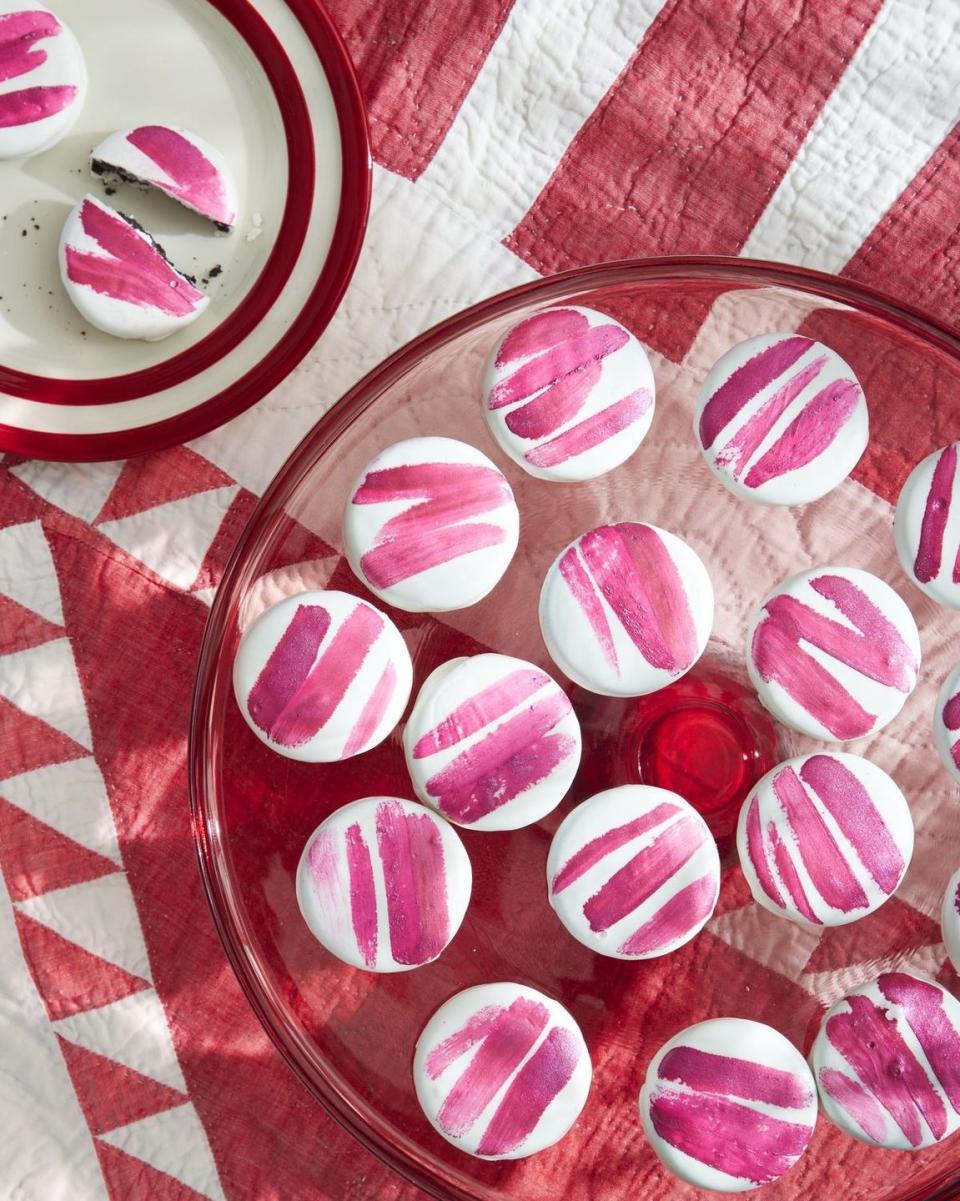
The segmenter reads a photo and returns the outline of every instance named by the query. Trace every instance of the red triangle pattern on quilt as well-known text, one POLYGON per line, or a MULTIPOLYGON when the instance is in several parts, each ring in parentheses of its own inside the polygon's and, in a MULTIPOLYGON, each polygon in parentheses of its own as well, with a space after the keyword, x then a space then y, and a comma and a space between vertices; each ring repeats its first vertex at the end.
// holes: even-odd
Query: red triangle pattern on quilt
POLYGON ((184 446, 177 446, 127 461, 93 524, 127 517, 154 507, 234 483, 229 476, 207 460, 184 446))
POLYGON ((97 1139, 95 1145, 105 1181, 112 1201, 210 1201, 207 1197, 165 1173, 114 1147, 97 1139))
POLYGON ((88 756, 90 752, 65 734, 57 730, 39 718, 25 712, 0 695, 0 729, 2 736, 0 743, 0 781, 48 764, 64 762, 88 756))
POLYGON ((184 1094, 107 1057, 73 1043, 58 1034, 59 1044, 82 1110, 92 1133, 98 1135, 185 1103, 188 1099, 184 1094))
POLYGON ((10 597, 0 594, 0 656, 35 647, 64 635, 63 628, 32 611, 10 597))
POLYGON ((117 865, 107 858, 85 847, 7 801, 0 794, 0 865, 12 900, 16 902, 53 890, 89 881, 118 871, 117 865))

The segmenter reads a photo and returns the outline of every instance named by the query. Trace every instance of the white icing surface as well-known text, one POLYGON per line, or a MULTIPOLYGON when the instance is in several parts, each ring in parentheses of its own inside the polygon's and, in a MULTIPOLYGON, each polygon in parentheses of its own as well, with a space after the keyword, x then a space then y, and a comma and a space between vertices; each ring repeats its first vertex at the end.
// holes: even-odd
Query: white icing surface
POLYGON ((960 972, 960 905, 960 868, 950 878, 945 891, 941 911, 941 929, 948 956, 955 970, 960 972))
POLYGON ((960 759, 960 729, 948 729, 945 719, 945 709, 948 703, 960 694, 960 664, 946 676, 936 699, 934 718, 934 732, 937 749, 946 771, 956 782, 960 783, 960 764, 954 758, 954 752, 960 759))
POLYGON ((455 822, 479 830, 511 830, 536 822, 556 807, 569 789, 580 763, 581 737, 578 719, 560 686, 535 665, 501 654, 483 654, 449 661, 436 669, 424 682, 404 730, 404 747, 407 765, 417 796, 455 822), (533 770, 533 782, 480 817, 467 817, 447 791, 450 771, 465 771, 477 781, 466 793, 480 801, 491 794, 502 798, 506 784, 533 757, 550 753, 556 746, 563 754, 544 774, 533 770), (524 682, 524 687, 494 707, 478 730, 469 729, 470 705, 481 694, 511 679, 524 682), (454 724, 459 727, 447 737, 417 747, 421 740, 454 724), (476 770, 477 759, 493 746, 496 751, 480 771, 476 770), (543 717, 533 731, 525 720, 526 715, 543 717), (455 710, 459 711, 455 724, 449 721, 455 710))
MULTIPOLYGON (((904 571, 919 588, 940 604, 960 609, 960 480, 960 441, 936 451, 924 459, 914 468, 900 492, 895 513, 894 532, 897 549, 904 571), (940 520, 944 522, 940 536, 932 539, 935 548, 932 554, 921 555, 921 537, 925 522, 936 528, 940 520), (931 498, 928 514, 928 497, 942 456, 947 456, 940 468, 941 479, 950 486, 937 489, 944 494, 931 498), (953 471, 948 467, 952 461, 953 471)), ((927 538, 935 531, 931 527, 927 538)))

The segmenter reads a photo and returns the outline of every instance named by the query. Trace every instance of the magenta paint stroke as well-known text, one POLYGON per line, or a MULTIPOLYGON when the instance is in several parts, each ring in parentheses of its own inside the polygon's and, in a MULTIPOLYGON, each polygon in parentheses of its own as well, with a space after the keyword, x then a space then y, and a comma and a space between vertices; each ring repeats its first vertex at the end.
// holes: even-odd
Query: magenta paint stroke
POLYGON ((477 1154, 483 1156, 504 1156, 519 1147, 531 1134, 546 1109, 568 1084, 576 1068, 581 1052, 578 1042, 572 1032, 563 1027, 553 1026, 531 1056, 520 1068, 494 1112, 477 1148, 477 1154))
POLYGON ((67 108, 76 99, 77 89, 74 85, 53 85, 27 88, 0 95, 0 128, 9 128, 29 125, 53 116, 67 108))
POLYGON ((609 878, 583 905, 583 912, 592 931, 598 933, 608 929, 637 909, 689 862, 709 837, 700 822, 684 815, 669 826, 609 878))
POLYGON ((57 36, 62 32, 62 25, 52 13, 38 10, 24 10, 0 15, 0 83, 31 73, 40 68, 48 59, 47 51, 36 43, 57 36))
POLYGON ((870 906, 867 896, 832 835, 820 811, 809 797, 800 778, 790 766, 776 772, 772 782, 772 788, 793 835, 795 845, 811 882, 826 904, 835 910, 848 914, 870 906))
POLYGON ((778 1119, 723 1097, 700 1094, 686 1094, 669 1091, 655 1091, 650 1101, 649 1116, 654 1130, 665 1142, 699 1162, 740 1180, 746 1180, 757 1185, 768 1183, 784 1175, 805 1150, 812 1134, 812 1125, 778 1119))
POLYGON ((960 730, 960 691, 951 696, 947 701, 943 707, 942 714, 944 724, 948 730, 955 731, 960 730))
POLYGON ((315 736, 329 721, 384 627, 384 618, 369 606, 358 603, 309 668, 305 666, 312 647, 319 647, 329 624, 329 614, 326 627, 318 614, 311 626, 307 617, 301 618, 301 611, 323 610, 321 606, 301 606, 262 670, 249 694, 247 705, 252 719, 274 742, 287 747, 301 746, 315 736))
POLYGON ((222 174, 192 140, 172 128, 156 125, 145 125, 132 130, 127 136, 127 141, 152 161, 162 172, 163 176, 152 176, 145 181, 216 223, 232 226, 237 216, 229 203, 222 174))
POLYGON ((353 496, 352 505, 381 504, 407 500, 413 502, 409 508, 387 520, 379 530, 374 547, 360 558, 362 571, 374 587, 387 588, 430 569, 485 548, 501 545, 507 538, 506 530, 499 525, 470 520, 511 503, 512 494, 504 476, 493 466, 457 463, 422 463, 379 469, 368 473, 353 496))
POLYGON ((426 789, 436 806, 446 815, 461 823, 470 824, 508 803, 546 778, 576 751, 576 740, 552 730, 572 712, 569 699, 558 689, 543 695, 461 753, 427 781, 426 789))
POLYGON ((800 768, 799 777, 813 792, 831 815, 878 886, 887 894, 892 893, 898 885, 906 866, 901 852, 863 783, 843 762, 828 754, 816 754, 809 757, 800 768))
POLYGON ((878 978, 878 989, 888 1001, 901 1007, 907 1022, 917 1039, 929 1064, 955 1112, 960 1114, 960 1035, 944 1009, 944 992, 937 986, 902 973, 887 973, 878 978))
POLYGON ((825 1025, 826 1037, 857 1075, 860 1081, 890 1115, 911 1146, 918 1147, 923 1141, 921 1114, 936 1139, 945 1135, 947 1125, 945 1109, 926 1072, 902 1037, 892 1016, 866 996, 854 994, 845 999, 850 1010, 829 1016, 825 1025))
POLYGON ((204 295, 170 265, 151 243, 119 215, 85 199, 80 208, 80 220, 83 231, 107 253, 102 255, 80 250, 70 245, 65 246, 66 273, 72 283, 91 288, 99 294, 133 305, 155 308, 173 317, 183 317, 194 313, 204 295))
POLYGON ((375 824, 378 850, 383 867, 391 952, 396 963, 411 966, 430 962, 442 952, 450 937, 446 867, 441 834, 436 821, 430 814, 406 811, 398 801, 386 800, 377 805, 375 824))
POLYGON ((574 373, 564 376, 526 403, 509 412, 504 418, 507 428, 518 437, 530 440, 547 437, 578 415, 601 376, 602 370, 601 360, 592 360, 574 373))
POLYGON ((862 393, 857 383, 850 380, 839 380, 830 383, 806 404, 775 442, 750 469, 744 479, 745 487, 758 488, 771 480, 806 466, 828 449, 838 436, 861 401, 862 393))
POLYGON ((702 411, 699 422, 699 437, 704 449, 710 449, 721 432, 752 399, 792 367, 814 344, 810 339, 800 336, 789 336, 781 339, 755 355, 731 374, 708 399, 702 411))
POLYGON ((351 919, 357 946, 364 963, 369 967, 375 966, 377 955, 378 918, 375 886, 370 852, 359 824, 354 823, 345 830, 345 851, 348 870, 351 919))
POLYGON ((745 827, 748 857, 763 891, 778 907, 784 907, 784 901, 768 862, 768 858, 763 843, 758 797, 755 794, 748 804, 745 827))
POLYGON ((659 1079, 679 1083, 694 1092, 737 1097, 745 1100, 765 1103, 785 1109, 804 1109, 814 1100, 810 1082, 795 1073, 753 1061, 714 1053, 690 1046, 681 1045, 671 1049, 662 1059, 657 1070, 659 1079))
POLYGON ((860 1128, 866 1135, 878 1143, 886 1142, 887 1118, 885 1112, 870 1092, 858 1082, 842 1072, 832 1069, 822 1069, 819 1074, 820 1087, 860 1128))
POLYGON ((773 853, 776 870, 794 905, 799 914, 812 924, 817 925, 824 924, 814 911, 807 896, 795 865, 786 846, 781 839, 776 824, 770 821, 767 832, 773 853))
POLYGON ((662 802, 644 814, 589 841, 569 858, 555 874, 552 884, 552 892, 557 895, 573 884, 608 855, 663 824, 679 812, 677 806, 670 802, 662 802))
POLYGON ((584 314, 568 308, 557 308, 535 313, 510 330, 504 339, 497 353, 496 366, 501 367, 552 348, 582 333, 589 329, 589 320, 584 314))
MULTIPOLYGON (((437 1116, 437 1122, 444 1131, 457 1138, 470 1130, 499 1091, 514 1074, 535 1045, 548 1024, 550 1014, 542 1003, 520 996, 507 1007, 499 1009, 495 1015, 485 1014, 482 1022, 471 1027, 470 1037, 480 1042, 479 1047, 449 1091, 437 1116)), ((448 1038, 427 1057, 427 1073, 435 1079, 449 1060, 448 1038)), ((462 1054, 466 1040, 458 1033, 451 1036, 462 1054)))
POLYGON ((949 517, 957 465, 957 446, 951 445, 941 451, 934 470, 925 504, 918 547, 914 564, 914 574, 919 582, 928 583, 938 576, 941 566, 944 536, 949 517))
POLYGON ((619 672, 619 664, 612 633, 605 612, 591 580, 582 563, 576 545, 568 548, 561 557, 558 564, 558 570, 581 609, 608 664, 619 672))
POLYGON ((365 750, 375 737, 396 691, 397 683, 397 673, 393 660, 388 660, 375 687, 366 702, 350 734, 344 748, 343 757, 348 758, 365 750))
POLYGON ((525 453, 524 457, 531 465, 542 468, 554 467, 595 447, 619 434, 637 422, 649 409, 652 403, 652 394, 646 389, 640 389, 625 398, 587 418, 555 438, 525 453))
POLYGON ((799 644, 804 640, 870 679, 908 694, 916 683, 918 660, 895 626, 856 584, 838 575, 825 575, 810 579, 810 587, 830 601, 857 628, 853 629, 821 614, 794 597, 777 593, 764 604, 764 613, 754 632, 751 657, 762 680, 777 683, 836 738, 843 741, 863 736, 872 730, 877 718, 863 708, 831 672, 819 664, 799 644))
POLYGON ((633 643, 651 666, 675 675, 689 669, 699 653, 697 634, 685 588, 676 564, 660 535, 653 527, 637 523, 622 523, 595 529, 583 535, 578 544, 580 553, 598 587, 633 643))
POLYGON ((598 325, 554 345, 527 361, 509 376, 495 384, 488 397, 488 408, 493 411, 520 402, 577 374, 623 347, 629 340, 629 334, 622 327, 612 324, 598 325))
POLYGON ((655 954, 683 939, 707 920, 715 907, 719 891, 718 880, 711 874, 706 874, 684 887, 668 900, 636 931, 619 946, 618 950, 621 954, 638 956, 655 954))
POLYGON ((484 688, 457 706, 433 728, 420 737, 413 748, 413 759, 422 759, 450 748, 497 721, 553 682, 546 673, 535 667, 526 667, 514 670, 484 688))

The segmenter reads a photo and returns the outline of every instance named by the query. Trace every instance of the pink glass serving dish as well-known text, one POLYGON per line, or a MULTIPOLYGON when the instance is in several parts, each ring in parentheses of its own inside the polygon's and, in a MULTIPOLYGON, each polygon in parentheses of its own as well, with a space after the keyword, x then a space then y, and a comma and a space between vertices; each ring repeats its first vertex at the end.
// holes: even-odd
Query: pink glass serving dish
MULTIPOLYGON (((893 546, 891 500, 914 462, 960 434, 960 341, 929 319, 847 282, 798 269, 718 258, 617 263, 555 277, 498 296, 437 326, 377 368, 324 417, 281 469, 242 536, 213 607, 200 660, 191 743, 192 799, 203 880, 224 945, 251 1004, 286 1059, 319 1101, 373 1152, 435 1197, 491 1201, 550 1201, 559 1196, 597 1201, 680 1201, 696 1194, 663 1172, 641 1133, 636 1099, 649 1060, 661 1043, 690 1023, 728 1014, 772 1023, 806 1052, 823 1010, 852 987, 895 965, 958 986, 936 928, 942 890, 960 860, 958 793, 934 755, 930 717, 936 691, 959 649, 960 616, 938 608, 903 578, 893 546), (691 543, 711 571, 718 602, 713 637, 698 667, 669 689, 638 701, 613 701, 570 689, 584 728, 585 760, 571 793, 552 816, 512 833, 462 832, 474 869, 474 897, 461 931, 437 962, 412 972, 377 977, 340 965, 313 940, 297 909, 293 876, 305 840, 332 809, 368 794, 411 796, 398 729, 381 747, 340 765, 305 765, 277 757, 248 730, 231 695, 231 664, 241 633, 268 603, 310 587, 334 587, 366 596, 341 555, 340 519, 348 486, 367 461, 391 442, 418 434, 452 435, 484 449, 507 473, 521 509, 521 547, 498 589, 471 609, 435 616, 392 612, 414 657, 415 690, 437 663, 489 648, 550 666, 538 629, 537 598, 545 569, 567 540, 604 520, 642 519, 674 531, 691 543), (918 832, 915 859, 897 896, 867 920, 831 931, 809 933, 756 907, 734 859, 731 836, 740 801, 755 779, 781 758, 817 745, 776 725, 745 682, 743 643, 749 612, 770 588, 791 573, 827 562, 866 568, 890 582, 910 604, 922 632, 924 660, 921 683, 899 717, 882 733, 848 746, 892 773, 909 798, 918 832), (415 1038, 436 1007, 463 987, 511 979, 556 996, 580 1022, 594 1061, 594 1083, 586 1108, 566 1140, 529 1160, 496 1164, 470 1159, 434 1134, 417 1106, 410 1077, 415 1038), (546 901, 545 864, 550 836, 572 805, 605 786, 639 779, 675 789, 703 811, 719 842, 724 867, 720 903, 706 929, 685 948, 660 960, 632 963, 599 957, 566 935, 546 901), (652 349, 658 407, 649 435, 628 464, 592 482, 558 486, 528 477, 500 454, 486 428, 478 399, 483 360, 509 325, 542 305, 561 302, 592 306, 622 320, 652 349), (851 479, 817 503, 798 509, 752 507, 728 494, 704 465, 690 431, 697 388, 716 358, 742 337, 799 329, 837 348, 861 378, 871 409, 872 445, 851 479)), ((960 1194, 960 1139, 913 1155, 880 1152, 848 1138, 821 1118, 809 1152, 793 1171, 763 1192, 768 1201, 898 1201, 960 1194)))

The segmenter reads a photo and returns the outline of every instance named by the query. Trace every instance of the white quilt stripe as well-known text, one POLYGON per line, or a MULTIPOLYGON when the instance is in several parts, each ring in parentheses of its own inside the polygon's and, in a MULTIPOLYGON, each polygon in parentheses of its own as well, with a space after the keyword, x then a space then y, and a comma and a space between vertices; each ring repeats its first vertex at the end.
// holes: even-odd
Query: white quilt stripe
POLYGON ((960 58, 955 51, 960 38, 960 7, 955 0, 887 0, 847 67, 742 250, 743 255, 809 265, 823 271, 839 271, 858 250, 878 222, 960 118, 960 58))
POLYGON ((101 1140, 169 1175, 213 1201, 226 1201, 207 1138, 193 1104, 188 1102, 181 1106, 166 1110, 99 1136, 101 1140))
POLYGON ((0 593, 11 598, 25 608, 58 625, 63 625, 63 615, 58 582, 51 554, 40 521, 36 520, 0 530, 0 593))
POLYGON ((91 749, 91 734, 83 695, 69 638, 63 637, 30 649, 0 656, 0 694, 19 708, 66 734, 86 749, 91 749))
POLYGON ((102 775, 93 756, 63 763, 49 765, 0 781, 0 796, 77 843, 110 859, 120 867, 122 863, 114 822, 102 775))

